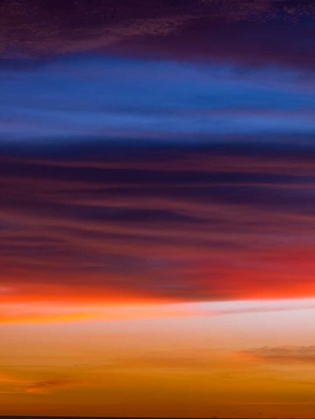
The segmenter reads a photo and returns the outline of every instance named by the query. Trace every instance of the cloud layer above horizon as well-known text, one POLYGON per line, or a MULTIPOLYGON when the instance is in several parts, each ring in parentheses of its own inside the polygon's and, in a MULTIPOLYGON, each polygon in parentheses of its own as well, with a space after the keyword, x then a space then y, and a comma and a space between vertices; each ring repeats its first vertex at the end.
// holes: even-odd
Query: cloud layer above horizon
POLYGON ((1 264, 2 296, 5 301, 52 300, 69 301, 152 300, 179 301, 298 297, 314 296, 314 186, 315 178, 314 169, 315 151, 309 148, 289 149, 283 146, 251 144, 246 147, 233 144, 213 145, 153 144, 149 145, 103 144, 89 142, 79 146, 60 146, 37 153, 6 148, 1 157, 1 264))
POLYGON ((314 181, 315 79, 313 70, 315 34, 315 7, 312 1, 265 0, 255 1, 162 1, 157 2, 67 1, 32 1, 1 2, 0 25, 0 161, 1 185, 0 226, 1 298, 3 302, 57 301, 76 302, 193 301, 309 297, 315 295, 314 272, 314 181))

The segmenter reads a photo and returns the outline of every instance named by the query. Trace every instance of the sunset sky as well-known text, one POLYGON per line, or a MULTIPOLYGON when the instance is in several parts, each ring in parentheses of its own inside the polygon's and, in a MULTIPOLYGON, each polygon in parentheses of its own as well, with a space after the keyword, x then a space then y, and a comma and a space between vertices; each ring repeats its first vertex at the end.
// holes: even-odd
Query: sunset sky
POLYGON ((0 0, 0 416, 205 417, 315 417, 315 2, 309 0, 0 0))

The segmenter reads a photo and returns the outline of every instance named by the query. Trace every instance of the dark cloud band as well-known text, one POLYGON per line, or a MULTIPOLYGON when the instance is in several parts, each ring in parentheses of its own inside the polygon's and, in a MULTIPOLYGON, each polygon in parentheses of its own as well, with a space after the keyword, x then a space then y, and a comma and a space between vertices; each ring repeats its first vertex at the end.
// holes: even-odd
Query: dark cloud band
POLYGON ((262 155, 258 149, 229 146, 181 146, 131 147, 120 154, 112 147, 103 145, 103 152, 83 154, 74 148, 72 154, 59 148, 59 156, 46 152, 46 156, 3 152, 1 159, 1 183, 2 197, 0 210, 2 238, 0 245, 4 285, 14 284, 18 293, 26 293, 29 287, 37 287, 39 295, 47 289, 65 287, 70 297, 74 287, 88 291, 92 299, 106 299, 108 291, 157 299, 190 300, 229 299, 266 296, 311 296, 314 292, 312 251, 314 247, 313 233, 315 201, 312 193, 315 179, 314 156, 310 151, 299 148, 292 150, 266 146, 262 155), (48 280, 43 284, 42 275, 48 280))

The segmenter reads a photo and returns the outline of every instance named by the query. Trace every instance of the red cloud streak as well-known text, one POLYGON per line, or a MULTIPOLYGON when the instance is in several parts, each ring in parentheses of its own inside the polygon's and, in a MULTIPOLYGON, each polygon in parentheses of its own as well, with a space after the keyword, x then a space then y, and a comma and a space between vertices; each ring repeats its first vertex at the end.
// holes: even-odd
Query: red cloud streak
POLYGON ((191 152, 179 147, 171 151, 139 153, 138 158, 113 158, 105 154, 101 162, 100 157, 73 158, 70 164, 66 158, 2 157, 0 222, 2 233, 0 242, 1 298, 3 302, 52 301, 72 302, 133 301, 186 301, 315 296, 313 218, 315 203, 312 193, 315 177, 312 153, 282 153, 278 156, 272 152, 263 154, 248 150, 237 152, 209 150, 191 152), (224 173, 219 163, 224 163, 224 173))

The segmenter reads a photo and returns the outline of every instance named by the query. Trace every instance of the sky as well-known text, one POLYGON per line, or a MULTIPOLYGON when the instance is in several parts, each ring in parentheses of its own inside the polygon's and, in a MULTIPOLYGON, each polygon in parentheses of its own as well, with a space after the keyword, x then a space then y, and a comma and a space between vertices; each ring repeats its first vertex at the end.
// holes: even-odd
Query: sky
POLYGON ((0 416, 259 418, 315 418, 315 218, 315 57, 315 4, 310 0, 48 0, 0 0, 0 416))

